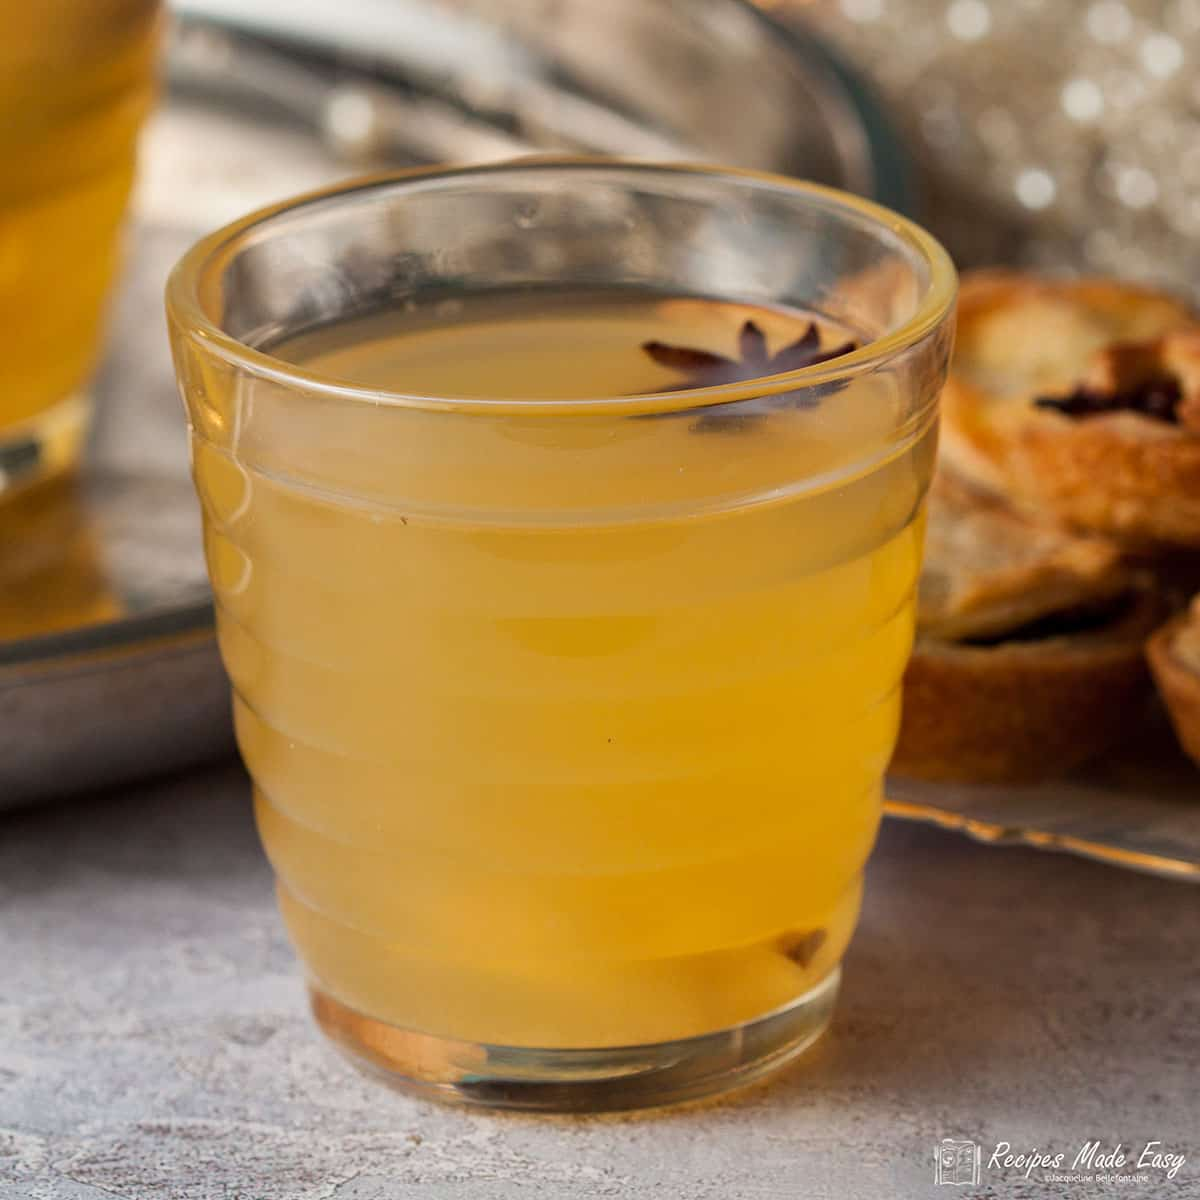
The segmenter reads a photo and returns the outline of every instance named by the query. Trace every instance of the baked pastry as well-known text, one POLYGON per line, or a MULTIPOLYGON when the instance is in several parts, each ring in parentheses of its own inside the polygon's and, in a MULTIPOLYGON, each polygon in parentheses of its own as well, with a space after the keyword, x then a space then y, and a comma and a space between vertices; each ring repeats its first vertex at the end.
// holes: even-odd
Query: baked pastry
POLYGON ((1183 750, 1200 765, 1200 596, 1196 596, 1188 611, 1167 624, 1149 640, 1147 654, 1161 697, 1166 705, 1183 750))
POLYGON ((1168 296, 1113 281, 1054 282, 1007 272, 985 272, 966 277, 961 290, 956 355, 942 401, 944 461, 963 477, 1045 517, 1137 547, 1177 546, 1200 547, 1200 324, 1188 308, 1168 296))
POLYGON ((1114 543, 1039 524, 943 473, 936 479, 929 501, 926 558, 919 589, 916 644, 905 678, 901 732, 892 768, 898 774, 930 779, 987 782, 1033 780, 1062 774, 1118 743, 1151 692, 1142 644, 1161 618, 1161 604, 1136 573, 1127 570, 1114 543))

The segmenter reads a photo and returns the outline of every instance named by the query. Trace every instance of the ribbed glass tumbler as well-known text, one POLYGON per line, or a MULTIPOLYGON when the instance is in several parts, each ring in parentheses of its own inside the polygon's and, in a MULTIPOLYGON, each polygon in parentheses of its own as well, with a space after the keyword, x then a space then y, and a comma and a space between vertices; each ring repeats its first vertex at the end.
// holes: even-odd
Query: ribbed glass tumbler
POLYGON ((881 810, 881 780, 897 733, 900 677, 910 650, 924 498, 935 456, 936 404, 950 349, 955 276, 941 247, 907 220, 855 198, 793 181, 712 168, 542 160, 373 178, 259 212, 199 243, 175 270, 167 295, 173 348, 187 411, 222 653, 234 687, 237 730, 287 927, 308 971, 316 1020, 344 1050, 394 1081, 451 1099, 518 1108, 588 1110, 661 1104, 711 1093, 753 1079, 799 1054, 828 1024, 881 810))

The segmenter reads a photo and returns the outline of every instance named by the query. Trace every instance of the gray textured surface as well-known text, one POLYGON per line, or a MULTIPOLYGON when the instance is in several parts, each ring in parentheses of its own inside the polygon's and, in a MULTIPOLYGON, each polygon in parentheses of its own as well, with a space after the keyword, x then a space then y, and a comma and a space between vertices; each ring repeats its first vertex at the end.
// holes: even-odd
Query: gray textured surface
POLYGON ((1200 1196, 1200 909, 1195 888, 1062 857, 980 847, 935 830, 889 823, 873 864, 862 927, 850 953, 840 1013, 828 1038, 776 1082, 715 1105, 631 1118, 577 1120, 492 1116, 439 1108, 394 1094, 358 1076, 318 1039, 306 1016, 299 980, 274 912, 269 872, 255 842, 244 778, 230 767, 107 797, 0 817, 0 1198, 94 1200, 357 1200, 560 1197, 830 1198, 1047 1195, 1200 1196), (933 1187, 931 1148, 944 1135, 1070 1151, 1092 1137, 1136 1147, 1153 1138, 1189 1160, 1170 1183, 1051 1186, 1010 1173, 986 1172, 982 1189, 933 1187))

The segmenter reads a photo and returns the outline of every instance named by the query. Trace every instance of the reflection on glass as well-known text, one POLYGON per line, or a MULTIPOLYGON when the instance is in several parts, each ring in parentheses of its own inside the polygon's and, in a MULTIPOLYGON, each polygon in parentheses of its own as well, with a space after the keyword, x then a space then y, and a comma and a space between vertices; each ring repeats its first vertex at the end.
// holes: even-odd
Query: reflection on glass
POLYGON ((65 476, 25 489, 0 503, 0 643, 58 632, 122 616, 122 602, 106 575, 94 530, 90 525, 74 477, 65 476))

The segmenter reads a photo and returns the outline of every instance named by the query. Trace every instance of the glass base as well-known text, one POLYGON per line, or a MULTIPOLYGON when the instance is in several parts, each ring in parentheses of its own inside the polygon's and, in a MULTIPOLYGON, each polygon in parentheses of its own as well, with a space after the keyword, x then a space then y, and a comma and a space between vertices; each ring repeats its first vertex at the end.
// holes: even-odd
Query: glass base
POLYGON ((496 1108, 548 1112, 599 1112, 660 1106, 712 1096, 751 1083, 790 1062, 816 1041, 830 1023, 840 982, 840 968, 836 967, 818 985, 783 1008, 744 1024, 698 1037, 648 1045, 594 1049, 544 1049, 491 1045, 448 1039, 398 1028, 353 1011, 315 985, 309 985, 312 1010, 319 1026, 356 1065, 393 1086, 431 1099, 496 1108))
POLYGON ((85 393, 76 393, 32 417, 10 426, 0 427, 0 495, 46 479, 72 467, 78 460, 86 430, 91 406, 90 396, 85 393))

